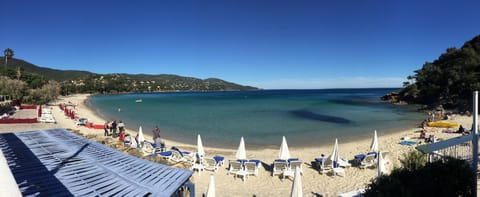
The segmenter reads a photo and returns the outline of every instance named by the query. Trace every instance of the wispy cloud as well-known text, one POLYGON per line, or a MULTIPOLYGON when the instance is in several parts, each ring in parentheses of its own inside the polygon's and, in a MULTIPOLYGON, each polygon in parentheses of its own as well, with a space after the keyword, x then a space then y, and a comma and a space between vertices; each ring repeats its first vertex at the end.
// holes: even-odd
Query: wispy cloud
POLYGON ((267 89, 312 89, 335 88, 366 88, 389 87, 401 87, 403 82, 407 79, 399 77, 365 77, 360 76, 356 77, 348 77, 332 78, 310 79, 283 79, 264 81, 251 81, 246 83, 260 88, 267 89))

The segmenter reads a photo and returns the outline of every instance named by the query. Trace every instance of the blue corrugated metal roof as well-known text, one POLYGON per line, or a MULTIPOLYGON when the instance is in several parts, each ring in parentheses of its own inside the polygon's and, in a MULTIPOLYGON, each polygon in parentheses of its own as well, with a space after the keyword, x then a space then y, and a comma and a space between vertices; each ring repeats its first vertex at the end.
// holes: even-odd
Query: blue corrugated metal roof
POLYGON ((185 183, 192 174, 192 171, 179 169, 151 162, 128 155, 111 148, 76 135, 63 129, 32 131, 0 134, 0 148, 3 152, 23 196, 113 196, 143 196, 149 194, 153 196, 170 196, 181 186, 185 183))
POLYGON ((422 145, 415 147, 418 150, 424 153, 434 153, 434 151, 436 151, 450 147, 464 143, 472 140, 472 135, 468 135, 464 136, 461 136, 445 140, 440 141, 435 143, 422 145))

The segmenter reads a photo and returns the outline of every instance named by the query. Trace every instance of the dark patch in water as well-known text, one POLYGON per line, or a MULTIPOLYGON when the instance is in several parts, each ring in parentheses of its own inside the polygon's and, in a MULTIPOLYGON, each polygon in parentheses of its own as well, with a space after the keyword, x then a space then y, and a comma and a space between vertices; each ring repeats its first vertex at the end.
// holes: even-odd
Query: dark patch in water
POLYGON ((332 99, 328 101, 330 102, 340 104, 346 105, 363 106, 370 106, 377 105, 381 102, 378 102, 370 100, 356 100, 338 99, 332 99))
POLYGON ((318 114, 307 110, 293 110, 288 112, 292 114, 295 116, 302 118, 319 121, 335 123, 341 124, 345 124, 352 123, 352 121, 344 118, 333 116, 326 115, 322 114, 318 114))

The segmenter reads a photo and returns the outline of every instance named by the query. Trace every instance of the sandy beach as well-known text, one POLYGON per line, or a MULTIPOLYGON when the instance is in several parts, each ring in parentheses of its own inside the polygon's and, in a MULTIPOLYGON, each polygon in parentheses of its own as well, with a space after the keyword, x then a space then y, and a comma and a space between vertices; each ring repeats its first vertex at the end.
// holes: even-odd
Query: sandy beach
MULTIPOLYGON (((207 156, 221 155, 225 157, 225 164, 216 172, 204 171, 200 173, 195 172, 192 178, 195 188, 195 196, 199 196, 207 191, 210 174, 214 174, 215 178, 217 196, 289 196, 293 182, 291 178, 282 180, 281 176, 272 177, 268 167, 278 156, 279 149, 258 149, 252 150, 248 149, 248 141, 246 141, 247 159, 261 159, 262 163, 257 177, 249 176, 245 183, 240 178, 236 178, 232 175, 227 175, 228 160, 234 160, 236 150, 230 149, 213 148, 204 143, 205 151, 207 156)), ((314 147, 289 147, 291 156, 296 157, 303 161, 303 171, 302 182, 304 196, 336 196, 343 193, 364 188, 375 175, 376 169, 361 169, 357 167, 345 168, 346 173, 345 177, 322 174, 311 167, 311 162, 322 154, 327 156, 332 152, 333 140, 331 144, 320 144, 314 147)), ((399 159, 405 153, 414 150, 414 146, 406 146, 398 144, 402 138, 408 138, 412 141, 424 141, 419 138, 421 128, 410 128, 386 135, 377 130, 380 150, 390 152, 388 170, 400 166, 399 159)), ((66 118, 57 106, 52 106, 52 111, 57 123, 15 124, 6 124, 0 125, 0 133, 20 131, 38 130, 55 128, 76 129, 85 134, 95 134, 103 137, 103 130, 97 130, 75 125, 75 121, 66 118)), ((65 103, 76 104, 75 110, 79 117, 85 117, 95 124, 102 124, 106 121, 98 116, 84 104, 89 94, 82 94, 58 98, 60 99, 54 104, 65 103)), ((352 160, 356 154, 369 152, 371 139, 359 139, 355 142, 343 143, 340 137, 339 142, 339 153, 344 159, 352 160)), ((433 134, 439 139, 446 139, 459 136, 462 134, 450 133, 444 133, 442 128, 429 128, 426 136, 433 134)), ((194 152, 196 149, 196 145, 185 144, 167 139, 164 139, 168 147, 175 146, 181 149, 194 152)), ((467 116, 454 115, 447 121, 453 121, 469 128, 472 123, 472 118, 467 116)), ((36 110, 23 110, 15 115, 16 116, 36 116, 36 110)), ((149 131, 144 131, 147 140, 152 141, 149 131)), ((137 131, 127 130, 131 135, 135 135, 137 131)))

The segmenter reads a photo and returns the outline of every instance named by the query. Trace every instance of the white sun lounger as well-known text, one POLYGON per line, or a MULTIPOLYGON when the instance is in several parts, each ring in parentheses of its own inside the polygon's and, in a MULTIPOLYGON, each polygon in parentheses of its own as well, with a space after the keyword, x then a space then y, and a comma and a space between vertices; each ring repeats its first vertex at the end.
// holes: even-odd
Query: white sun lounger
POLYGON ((56 121, 52 115, 50 114, 41 114, 43 115, 39 118, 38 119, 39 122, 44 123, 56 123, 56 121))
POLYGON ((245 162, 244 164, 245 170, 247 174, 247 175, 251 175, 258 176, 258 167, 256 163, 254 162, 245 162))
POLYGON ((359 167, 363 169, 366 168, 375 166, 376 156, 375 154, 368 154, 370 155, 366 155, 364 159, 360 162, 360 166, 359 167))
POLYGON ((203 169, 208 170, 210 170, 216 172, 218 169, 218 163, 212 158, 203 158, 203 169))
POLYGON ((289 177, 288 176, 293 178, 295 173, 296 168, 298 167, 300 171, 301 174, 303 174, 302 165, 302 161, 298 160, 294 160, 296 161, 291 161, 288 166, 283 172, 283 179, 285 179, 285 177, 289 177))
POLYGON ((130 147, 133 148, 138 148, 137 140, 134 138, 136 137, 130 136, 130 147))
POLYGON ((287 162, 285 161, 274 161, 273 165, 273 169, 272 176, 279 175, 283 174, 283 172, 287 169, 288 165, 287 167, 287 162))
POLYGON ((142 151, 148 153, 154 153, 155 151, 155 149, 150 142, 145 141, 144 144, 143 148, 142 146, 142 151))
POLYGON ((232 174, 232 173, 234 174, 238 172, 243 170, 243 168, 241 162, 232 160, 231 162, 230 160, 229 166, 229 170, 227 174, 232 174))
POLYGON ((318 162, 319 170, 318 168, 319 172, 319 173, 324 174, 332 170, 332 160, 326 159, 328 158, 323 158, 323 160, 318 162))
POLYGON ((352 166, 351 165, 347 160, 346 160, 342 158, 341 157, 338 161, 338 165, 341 167, 347 168, 352 166))

